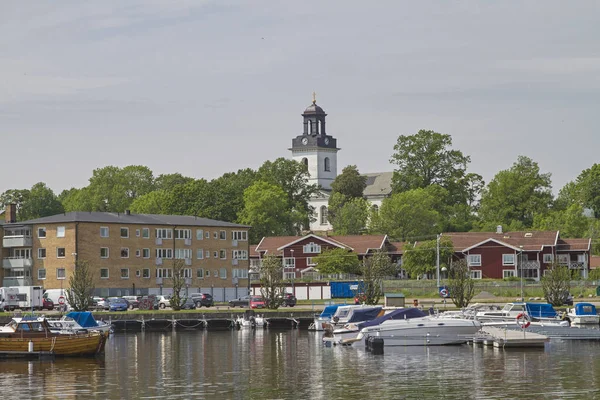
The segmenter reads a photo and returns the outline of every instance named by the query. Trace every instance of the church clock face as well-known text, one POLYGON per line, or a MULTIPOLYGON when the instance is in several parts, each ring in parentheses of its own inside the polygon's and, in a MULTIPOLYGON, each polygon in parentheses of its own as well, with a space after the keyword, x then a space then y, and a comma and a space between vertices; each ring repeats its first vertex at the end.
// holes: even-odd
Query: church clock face
POLYGON ((324 142, 327 146, 329 143, 329 138, 325 138, 324 141, 324 142))
POLYGON ((302 144, 306 145, 308 142, 308 138, 303 138, 302 140, 302 144))

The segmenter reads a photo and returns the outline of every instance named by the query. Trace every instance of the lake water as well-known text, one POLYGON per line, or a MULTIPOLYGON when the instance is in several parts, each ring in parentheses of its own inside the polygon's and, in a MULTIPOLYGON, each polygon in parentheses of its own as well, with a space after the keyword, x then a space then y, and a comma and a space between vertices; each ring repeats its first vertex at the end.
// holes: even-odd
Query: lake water
POLYGON ((115 334, 109 338, 104 359, 57 359, 53 361, 0 361, 0 381, 2 398, 143 399, 164 398, 203 399, 523 399, 600 399, 600 341, 552 341, 543 349, 532 351, 513 350, 509 351, 471 346, 386 348, 383 356, 375 356, 365 351, 362 346, 325 348, 321 342, 321 334, 302 330, 235 330, 231 331, 198 331, 159 333, 115 334))

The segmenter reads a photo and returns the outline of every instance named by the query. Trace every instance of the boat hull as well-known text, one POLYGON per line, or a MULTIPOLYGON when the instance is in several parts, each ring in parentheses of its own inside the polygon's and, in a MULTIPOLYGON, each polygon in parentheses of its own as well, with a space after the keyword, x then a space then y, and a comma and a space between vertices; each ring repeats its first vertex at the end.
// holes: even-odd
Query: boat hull
POLYGON ((573 324, 599 324, 600 322, 600 316, 596 315, 574 315, 576 316, 569 315, 569 318, 573 324))
POLYGON ((57 356, 93 356, 103 353, 108 335, 108 333, 95 332, 95 333, 76 335, 61 335, 45 337, 18 338, 14 337, 0 337, 0 352, 8 352, 12 351, 19 352, 27 352, 29 349, 29 342, 33 342, 33 352, 50 352, 57 356))

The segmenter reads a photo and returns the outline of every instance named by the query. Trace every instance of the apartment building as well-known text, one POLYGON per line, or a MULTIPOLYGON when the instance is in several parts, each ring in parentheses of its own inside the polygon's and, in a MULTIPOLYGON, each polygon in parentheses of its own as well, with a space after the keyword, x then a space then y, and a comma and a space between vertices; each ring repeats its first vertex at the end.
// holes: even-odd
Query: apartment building
POLYGON ((174 261, 179 259, 184 265, 183 273, 186 280, 186 290, 193 292, 201 291, 213 293, 217 301, 244 295, 248 285, 248 226, 191 216, 136 214, 130 213, 76 212, 65 213, 23 222, 15 222, 14 208, 6 207, 5 223, 2 227, 3 286, 18 286, 39 285, 47 289, 68 287, 68 281, 78 261, 87 261, 94 272, 95 294, 102 296, 117 296, 133 294, 167 294, 171 292, 174 261))

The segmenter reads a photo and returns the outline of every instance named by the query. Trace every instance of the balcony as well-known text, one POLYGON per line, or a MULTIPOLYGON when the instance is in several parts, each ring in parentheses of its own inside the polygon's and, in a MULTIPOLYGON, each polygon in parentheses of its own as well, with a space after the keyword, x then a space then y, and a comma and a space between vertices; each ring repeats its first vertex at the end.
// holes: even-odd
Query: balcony
POLYGON ((32 245, 32 237, 30 236, 19 235, 17 236, 4 236, 3 241, 3 247, 5 248, 20 247, 31 247, 32 245))
POLYGON ((31 268, 33 263, 31 258, 4 258, 3 261, 3 268, 6 269, 12 269, 21 268, 19 269, 27 268, 31 268))
POLYGON ((2 284, 3 287, 18 286, 32 286, 33 282, 31 277, 26 277, 22 276, 24 277, 7 277, 3 279, 2 284))
POLYGON ((538 261, 523 261, 518 267, 518 269, 525 270, 540 269, 540 262, 538 261))

